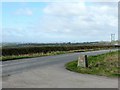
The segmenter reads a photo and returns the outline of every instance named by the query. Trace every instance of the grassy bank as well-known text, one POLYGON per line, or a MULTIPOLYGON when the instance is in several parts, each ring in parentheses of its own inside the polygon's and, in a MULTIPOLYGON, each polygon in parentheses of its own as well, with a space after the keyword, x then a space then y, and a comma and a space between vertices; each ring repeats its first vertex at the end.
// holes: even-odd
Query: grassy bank
POLYGON ((3 56, 2 56, 0 60, 5 61, 18 59, 29 58, 39 57, 44 56, 48 56, 55 55, 64 54, 68 52, 60 51, 56 51, 58 52, 54 52, 44 53, 39 53, 29 54, 17 55, 3 56))
MULTIPOLYGON (((54 52, 42 53, 38 53, 28 54, 18 55, 14 55, 4 56, 0 57, 0 60, 4 61, 13 60, 27 58, 31 58, 45 56, 50 56, 55 55, 64 54, 76 52, 84 52, 89 50, 70 50, 71 51, 58 51, 54 52)), ((92 49, 90 50, 88 51, 92 51, 92 49)))
POLYGON ((5 61, 13 60, 27 58, 32 58, 36 57, 49 56, 62 54, 73 53, 78 52, 82 52, 91 51, 100 50, 98 49, 87 49, 85 50, 77 50, 63 51, 57 51, 44 53, 34 53, 28 54, 16 55, 12 55, 4 56, 0 57, 0 60, 5 61))
POLYGON ((102 46, 104 45, 94 46, 95 45, 91 46, 93 45, 87 46, 80 46, 70 45, 67 45, 63 46, 46 46, 38 47, 40 46, 36 47, 32 46, 34 47, 26 47, 28 46, 24 47, 2 47, 0 50, 2 51, 2 55, 4 56, 19 55, 27 54, 40 53, 45 53, 54 52, 60 51, 64 51, 68 52, 66 51, 77 50, 82 50, 95 49, 93 50, 98 49, 109 49, 116 48, 116 46, 102 46))
POLYGON ((29 46, 25 46, 19 47, 21 46, 15 47, 17 46, 8 47, 4 47, 0 48, 0 51, 2 51, 1 55, 2 54, 2 56, 0 58, 0 60, 5 61, 18 59, 27 58, 37 57, 44 56, 48 56, 61 54, 70 53, 79 52, 92 51, 106 49, 110 49, 117 48, 117 46, 111 45, 63 45, 49 46, 50 45, 46 46, 31 46, 27 45, 29 46))
POLYGON ((120 50, 119 52, 117 51, 115 52, 111 52, 104 54, 93 56, 89 56, 88 59, 88 64, 89 64, 88 68, 85 68, 77 67, 77 61, 73 61, 68 63, 65 65, 66 69, 68 69, 68 70, 80 73, 87 74, 99 75, 104 76, 116 77, 120 76, 120 73, 118 71, 120 68, 118 65, 118 52, 120 55, 120 50))

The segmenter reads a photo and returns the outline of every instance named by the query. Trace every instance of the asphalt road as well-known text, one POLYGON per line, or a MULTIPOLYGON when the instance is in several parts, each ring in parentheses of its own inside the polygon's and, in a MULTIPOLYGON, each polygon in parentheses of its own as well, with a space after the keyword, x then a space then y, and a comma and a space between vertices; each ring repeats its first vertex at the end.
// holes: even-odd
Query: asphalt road
POLYGON ((21 59, 17 60, 9 61, 2 62, 2 84, 3 88, 19 88, 23 87, 32 88, 68 88, 72 87, 70 88, 87 88, 85 87, 92 88, 96 88, 94 87, 101 88, 99 87, 105 88, 109 88, 114 87, 112 88, 118 87, 118 79, 116 78, 109 78, 100 76, 90 75, 80 74, 72 72, 69 71, 65 69, 64 64, 70 61, 77 60, 78 56, 81 54, 90 55, 94 55, 101 54, 111 51, 109 50, 102 50, 100 51, 85 52, 77 53, 73 53, 60 55, 52 56, 41 57, 25 59, 21 59))

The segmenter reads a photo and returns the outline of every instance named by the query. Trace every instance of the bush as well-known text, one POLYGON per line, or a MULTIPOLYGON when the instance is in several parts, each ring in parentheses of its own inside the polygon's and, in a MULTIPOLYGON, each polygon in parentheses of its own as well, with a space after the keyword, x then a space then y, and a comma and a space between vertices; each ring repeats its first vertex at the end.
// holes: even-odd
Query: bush
POLYGON ((72 45, 74 46, 50 46, 36 47, 25 47, 11 48, 2 48, 2 54, 3 56, 16 55, 28 54, 37 53, 46 53, 56 51, 64 51, 77 50, 81 50, 92 49, 96 50, 94 49, 107 49, 116 47, 114 46, 76 46, 72 45))

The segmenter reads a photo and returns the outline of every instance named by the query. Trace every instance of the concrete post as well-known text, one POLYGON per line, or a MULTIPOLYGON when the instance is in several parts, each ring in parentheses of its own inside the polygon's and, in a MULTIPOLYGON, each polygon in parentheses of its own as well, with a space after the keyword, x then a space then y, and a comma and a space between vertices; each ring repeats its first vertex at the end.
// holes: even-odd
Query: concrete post
POLYGON ((80 55, 78 59, 78 63, 77 66, 80 67, 85 67, 83 68, 88 67, 88 64, 87 55, 80 55))

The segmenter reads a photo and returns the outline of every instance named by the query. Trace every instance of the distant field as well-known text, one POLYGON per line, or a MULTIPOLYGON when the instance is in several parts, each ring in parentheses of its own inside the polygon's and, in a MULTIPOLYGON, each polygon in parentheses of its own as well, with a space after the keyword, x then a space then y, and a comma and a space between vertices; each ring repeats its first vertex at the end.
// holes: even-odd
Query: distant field
POLYGON ((88 59, 88 68, 85 68, 77 67, 77 61, 73 61, 68 63, 65 65, 68 70, 80 73, 87 74, 91 74, 105 76, 116 77, 120 76, 120 71, 119 73, 120 68, 118 64, 119 61, 118 60, 119 56, 117 55, 120 54, 120 50, 119 52, 117 51, 115 52, 110 52, 105 54, 94 56, 89 56, 88 59))

